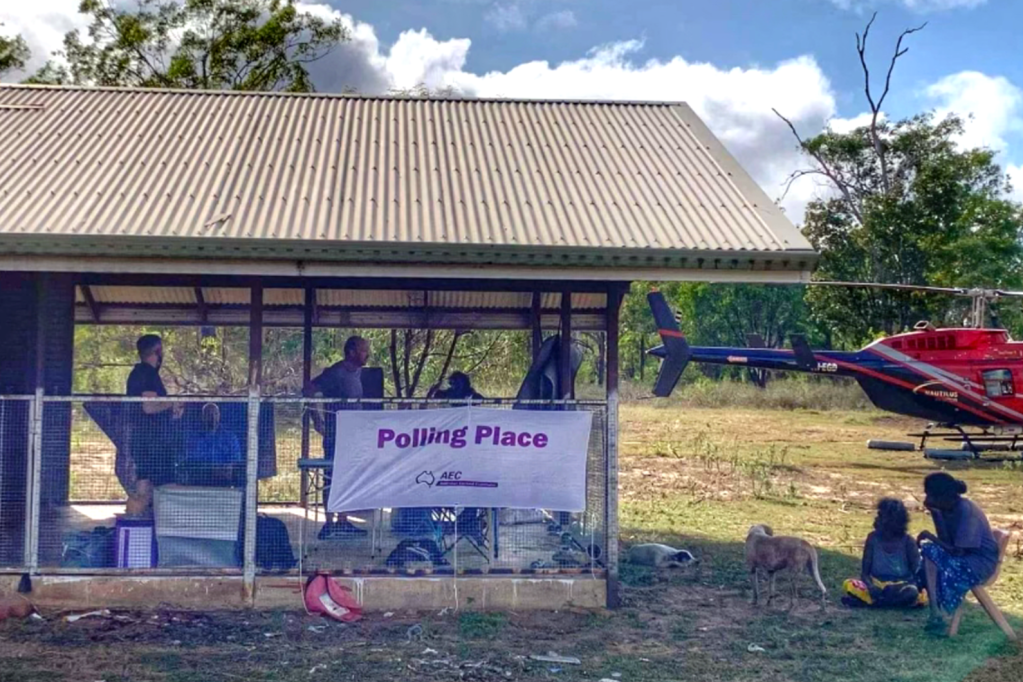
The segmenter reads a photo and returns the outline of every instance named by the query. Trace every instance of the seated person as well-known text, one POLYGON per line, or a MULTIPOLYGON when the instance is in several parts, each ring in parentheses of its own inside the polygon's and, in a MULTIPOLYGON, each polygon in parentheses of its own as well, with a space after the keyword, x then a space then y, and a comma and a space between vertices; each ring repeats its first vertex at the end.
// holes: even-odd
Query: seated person
POLYGON ((1000 550, 984 513, 977 504, 962 496, 967 492, 967 484, 944 472, 935 472, 925 477, 924 486, 926 496, 924 505, 931 513, 937 534, 924 530, 917 538, 921 550, 928 592, 931 596, 929 621, 926 629, 935 634, 944 633, 946 626, 942 614, 955 614, 967 592, 974 587, 985 583, 994 573, 997 567, 1000 550))
POLYGON ((464 373, 455 371, 448 377, 448 388, 439 390, 434 390, 430 392, 429 398, 444 400, 480 400, 484 398, 472 387, 470 378, 464 373))
MULTIPOLYGON (((420 534, 423 530, 432 528, 434 524, 432 508, 400 508, 393 511, 391 524, 394 531, 400 534, 413 535, 420 534)), ((456 371, 448 376, 448 389, 438 389, 439 383, 428 392, 427 399, 450 400, 480 400, 485 398, 472 387, 470 378, 464 373, 456 371)), ((486 519, 480 519, 486 511, 478 508, 465 508, 459 515, 452 528, 448 529, 453 533, 456 525, 459 533, 479 535, 478 530, 486 519)))
POLYGON ((844 595, 842 602, 850 606, 908 607, 927 604, 927 595, 918 588, 918 578, 921 562, 920 553, 914 540, 908 533, 909 514, 904 504, 899 500, 887 498, 878 502, 874 528, 865 541, 860 579, 848 579, 843 583, 844 595))
POLYGON ((184 464, 189 484, 211 483, 217 485, 232 485, 236 480, 240 465, 245 465, 239 441, 236 436, 221 427, 221 414, 218 404, 208 402, 202 409, 201 430, 189 432, 186 437, 184 464))

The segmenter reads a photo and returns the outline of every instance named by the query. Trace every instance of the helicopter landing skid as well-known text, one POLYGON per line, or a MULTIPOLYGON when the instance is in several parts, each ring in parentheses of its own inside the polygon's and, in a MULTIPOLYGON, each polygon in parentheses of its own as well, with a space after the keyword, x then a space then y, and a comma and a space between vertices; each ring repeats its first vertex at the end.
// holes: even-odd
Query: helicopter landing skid
POLYGON ((956 424, 945 424, 931 423, 920 433, 912 433, 908 436, 920 439, 919 449, 929 458, 947 460, 999 462, 1023 460, 1023 432, 1015 431, 1005 431, 997 432, 987 429, 976 430, 971 432, 956 424), (927 439, 938 439, 945 443, 960 443, 960 448, 927 449, 927 439), (985 453, 1007 453, 992 456, 985 453))

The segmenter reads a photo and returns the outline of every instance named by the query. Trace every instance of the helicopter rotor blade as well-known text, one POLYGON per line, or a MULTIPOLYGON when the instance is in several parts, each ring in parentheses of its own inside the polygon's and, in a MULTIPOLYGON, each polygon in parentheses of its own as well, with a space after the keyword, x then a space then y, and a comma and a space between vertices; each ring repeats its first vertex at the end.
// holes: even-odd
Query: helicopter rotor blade
MULTIPOLYGON (((969 295, 969 290, 957 287, 941 287, 921 285, 881 283, 841 282, 837 281, 811 281, 806 283, 809 286, 832 286, 854 288, 868 288, 913 291, 959 295, 969 295)), ((1023 292, 1010 292, 1006 295, 1018 295, 1023 296, 1023 292)))

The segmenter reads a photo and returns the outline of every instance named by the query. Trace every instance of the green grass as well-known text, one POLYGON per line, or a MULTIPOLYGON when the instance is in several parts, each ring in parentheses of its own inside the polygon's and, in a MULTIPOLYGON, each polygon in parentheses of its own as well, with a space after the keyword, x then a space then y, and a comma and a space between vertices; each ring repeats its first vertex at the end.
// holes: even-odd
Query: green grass
POLYGON ((464 612, 459 615, 458 626, 459 634, 466 639, 493 639, 499 635, 507 623, 507 617, 502 613, 474 612, 464 612))
POLYGON ((764 390, 748 382, 724 380, 719 381, 702 378, 679 385, 670 398, 650 400, 650 382, 625 382, 620 392, 624 398, 633 402, 648 401, 655 405, 677 409, 703 409, 742 408, 781 410, 806 409, 833 411, 871 410, 871 403, 861 389, 850 380, 801 376, 777 378, 769 382, 764 390))
MULTIPOLYGON (((718 679, 961 681, 992 657, 1013 652, 1000 632, 977 607, 970 606, 958 640, 929 640, 922 635, 923 613, 847 611, 835 606, 842 580, 859 572, 859 549, 873 522, 872 506, 879 497, 891 495, 912 503, 922 498, 922 477, 937 467, 916 453, 868 452, 863 443, 869 437, 897 440, 920 425, 876 412, 787 411, 690 409, 677 412, 652 405, 634 405, 623 409, 622 500, 620 517, 625 541, 659 541, 688 548, 702 560, 698 575, 678 579, 680 591, 731 593, 712 610, 692 608, 697 622, 664 627, 664 636, 677 640, 700 635, 700 617, 712 620, 734 612, 727 643, 734 657, 749 658, 743 647, 755 642, 767 650, 756 665, 765 669, 724 674, 718 679), (753 610, 742 603, 750 594, 743 564, 743 539, 752 523, 772 524, 777 534, 796 534, 813 542, 820 550, 822 576, 833 598, 829 613, 818 615, 799 607, 799 617, 753 610)), ((1023 520, 1020 468, 993 464, 947 467, 970 484, 972 497, 986 510, 994 525, 1009 527, 1023 520)), ((1018 626, 1023 612, 1023 561, 1010 555, 991 595, 1018 626)), ((655 595, 663 591, 650 571, 626 569, 622 578, 635 589, 655 595)), ((929 527, 929 519, 920 510, 913 514, 913 531, 929 527)), ((812 587, 804 581, 805 606, 809 609, 812 587)))
MULTIPOLYGON (((624 564, 621 568, 623 607, 615 612, 399 614, 387 619, 374 614, 354 626, 332 626, 317 635, 306 629, 321 622, 298 613, 210 614, 204 626, 183 622, 160 627, 115 624, 94 618, 70 626, 59 620, 0 624, 0 680, 281 680, 353 680, 368 681, 435 679, 593 681, 619 674, 622 682, 694 680, 729 682, 1006 682, 1023 679, 1023 657, 975 605, 970 604, 957 640, 932 639, 923 635, 924 613, 847 610, 837 604, 842 579, 858 574, 860 546, 873 521, 872 506, 880 496, 893 495, 916 506, 923 476, 938 467, 917 454, 867 451, 866 439, 899 440, 920 424, 870 410, 727 408, 702 408, 681 402, 645 401, 624 406, 621 413, 620 520, 622 542, 659 541, 688 548, 702 561, 695 568, 663 573, 624 564), (752 609, 743 553, 744 536, 752 523, 769 523, 779 534, 801 535, 819 548, 822 577, 830 592, 829 609, 820 612, 808 577, 800 583, 802 600, 788 613, 788 584, 782 579, 778 604, 752 609), (551 650, 582 659, 581 666, 542 664, 528 657, 551 650), (408 642, 404 633, 416 622, 424 628, 423 641, 408 642), (765 651, 748 652, 751 643, 765 651)), ((1023 526, 1023 469, 999 465, 947 466, 970 485, 971 494, 998 527, 1023 526)), ((1023 563, 1014 547, 991 594, 1019 629, 1023 631, 1023 563)), ((925 514, 913 509, 913 531, 929 526, 925 514)))

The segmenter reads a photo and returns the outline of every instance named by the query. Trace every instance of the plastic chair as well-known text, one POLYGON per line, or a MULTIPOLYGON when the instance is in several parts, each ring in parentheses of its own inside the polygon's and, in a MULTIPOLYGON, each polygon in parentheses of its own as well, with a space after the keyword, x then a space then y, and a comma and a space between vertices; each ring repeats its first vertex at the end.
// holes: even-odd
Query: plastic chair
MULTIPOLYGON (((1001 565, 1007 550, 1011 536, 1011 532, 999 529, 994 529, 993 534, 999 546, 999 556, 995 571, 991 577, 984 583, 975 587, 971 590, 974 596, 988 615, 1006 635, 1011 641, 1017 641, 1017 635, 1000 610, 995 604, 987 592, 986 588, 994 584, 999 576, 1001 565)), ((965 600, 952 618, 948 633, 950 637, 957 636, 965 604, 965 600)))

